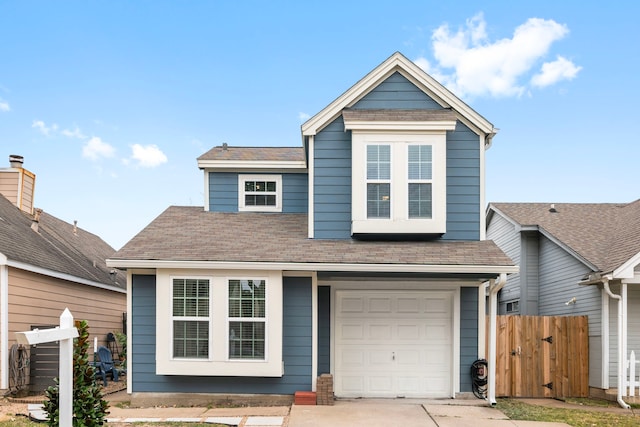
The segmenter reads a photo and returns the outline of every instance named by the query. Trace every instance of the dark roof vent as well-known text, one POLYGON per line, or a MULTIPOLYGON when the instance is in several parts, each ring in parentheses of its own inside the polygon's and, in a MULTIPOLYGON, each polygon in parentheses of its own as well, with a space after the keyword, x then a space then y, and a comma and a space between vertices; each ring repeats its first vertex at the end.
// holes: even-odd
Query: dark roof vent
POLYGON ((558 212, 557 211, 555 207, 555 204, 551 204, 549 210, 549 212, 554 213, 558 212))

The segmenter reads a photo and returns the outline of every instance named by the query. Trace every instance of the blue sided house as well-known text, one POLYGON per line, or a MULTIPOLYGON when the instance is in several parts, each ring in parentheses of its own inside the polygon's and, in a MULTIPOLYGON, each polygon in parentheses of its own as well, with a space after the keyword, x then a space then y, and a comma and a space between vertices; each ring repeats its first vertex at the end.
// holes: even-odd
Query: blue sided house
POLYGON ((336 397, 452 397, 472 391, 470 366, 485 353, 485 298, 490 284, 518 269, 493 242, 485 239, 484 180, 486 152, 496 131, 493 125, 400 53, 394 54, 302 125, 302 145, 287 147, 241 147, 224 145, 213 148, 196 159, 204 175, 204 207, 170 206, 110 259, 109 266, 128 270, 129 333, 128 338, 128 393, 156 393, 293 394, 297 391, 315 390, 318 375, 331 373, 336 397))

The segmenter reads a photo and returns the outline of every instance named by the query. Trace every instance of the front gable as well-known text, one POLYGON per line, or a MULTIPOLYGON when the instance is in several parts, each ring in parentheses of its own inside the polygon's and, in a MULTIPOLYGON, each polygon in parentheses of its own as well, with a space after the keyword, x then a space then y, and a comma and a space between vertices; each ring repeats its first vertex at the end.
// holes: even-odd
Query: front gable
POLYGON ((484 238, 484 185, 484 152, 496 131, 492 125, 402 55, 396 53, 301 127, 304 141, 309 153, 309 238, 351 238, 477 240, 484 238), (372 176, 372 169, 384 168, 383 175, 372 176), (379 155, 390 157, 377 166, 372 163, 381 161, 379 155))

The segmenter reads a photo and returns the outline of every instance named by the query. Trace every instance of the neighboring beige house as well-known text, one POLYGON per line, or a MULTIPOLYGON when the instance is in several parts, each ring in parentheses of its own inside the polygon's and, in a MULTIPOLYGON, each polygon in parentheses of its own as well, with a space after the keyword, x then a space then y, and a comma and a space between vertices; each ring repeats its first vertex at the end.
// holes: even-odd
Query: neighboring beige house
POLYGON ((10 365, 12 346, 16 344, 15 332, 30 330, 33 326, 58 325, 60 315, 65 308, 69 309, 76 320, 85 320, 89 323, 92 343, 96 336, 100 345, 106 345, 106 337, 109 332, 123 332, 126 315, 126 273, 106 267, 105 260, 116 251, 99 237, 50 215, 34 206, 35 175, 22 167, 23 161, 22 156, 10 156, 10 168, 0 168, 0 389, 10 389, 10 372, 16 367, 10 365))

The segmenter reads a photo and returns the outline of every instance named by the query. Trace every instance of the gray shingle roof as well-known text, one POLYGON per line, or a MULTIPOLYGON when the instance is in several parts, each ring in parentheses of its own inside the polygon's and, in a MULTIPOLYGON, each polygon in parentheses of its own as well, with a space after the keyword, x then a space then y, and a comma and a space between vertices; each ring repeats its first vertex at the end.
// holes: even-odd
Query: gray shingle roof
POLYGON ((245 147, 217 146, 200 156, 197 160, 221 160, 254 161, 305 161, 305 155, 303 147, 245 147))
POLYGON ((398 242, 360 241, 348 239, 325 240, 307 238, 307 214, 235 213, 206 212, 202 207, 185 207, 171 206, 114 255, 111 259, 117 266, 117 260, 159 260, 182 261, 305 263, 374 264, 452 265, 487 266, 513 266, 512 261, 491 241, 468 241, 462 242, 432 241, 426 242, 406 241, 398 242))
POLYGON ((456 114, 453 110, 447 109, 426 109, 406 110, 372 109, 368 110, 350 109, 346 109, 342 111, 345 121, 419 121, 423 122, 434 121, 456 121, 456 114))
POLYGON ((576 203, 554 203, 556 212, 550 212, 551 203, 492 203, 491 206, 522 226, 538 226, 595 266, 602 272, 611 272, 635 255, 640 253, 640 200, 627 204, 603 203, 584 204, 576 203))
POLYGON ((106 259, 116 251, 97 236, 79 228, 74 232, 74 226, 44 212, 41 214, 37 232, 31 228, 33 218, 16 207, 4 196, 0 195, 0 252, 6 256, 8 260, 76 277, 83 280, 98 283, 105 286, 117 287, 122 289, 126 289, 126 276, 124 272, 118 271, 114 281, 109 273, 112 269, 106 266, 106 259))

